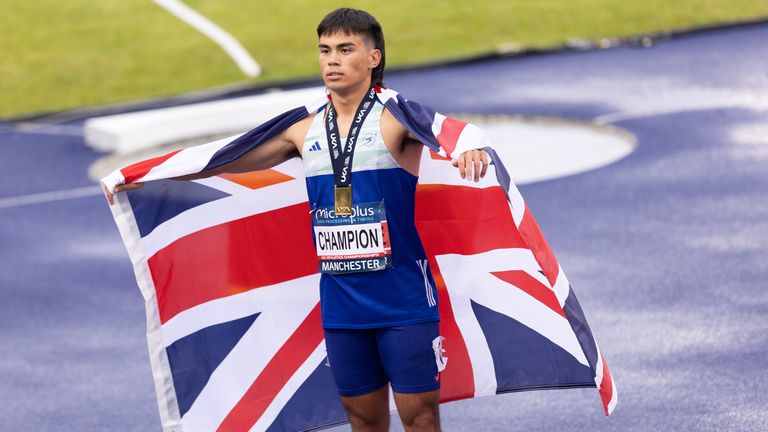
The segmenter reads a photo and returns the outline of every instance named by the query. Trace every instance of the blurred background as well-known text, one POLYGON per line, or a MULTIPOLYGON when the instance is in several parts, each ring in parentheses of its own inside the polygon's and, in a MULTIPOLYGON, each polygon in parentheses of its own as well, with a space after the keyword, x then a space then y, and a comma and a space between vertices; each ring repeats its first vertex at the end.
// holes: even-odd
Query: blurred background
MULTIPOLYGON (((344 3, 304 1, 280 1, 188 0, 183 2, 234 36, 263 68, 263 75, 249 80, 214 42, 152 1, 84 0, 39 0, 35 2, 2 0, 0 19, 2 54, 0 65, 0 118, 156 97, 228 85, 244 85, 311 77, 317 72, 315 28, 326 12, 344 3)), ((768 12, 767 2, 748 0, 696 0, 627 2, 606 0, 550 1, 443 1, 439 3, 395 0, 386 2, 356 1, 354 7, 370 11, 382 24, 387 40, 387 66, 407 66, 474 56, 512 48, 550 48, 559 46, 571 39, 595 39, 651 33, 765 16, 768 12)))

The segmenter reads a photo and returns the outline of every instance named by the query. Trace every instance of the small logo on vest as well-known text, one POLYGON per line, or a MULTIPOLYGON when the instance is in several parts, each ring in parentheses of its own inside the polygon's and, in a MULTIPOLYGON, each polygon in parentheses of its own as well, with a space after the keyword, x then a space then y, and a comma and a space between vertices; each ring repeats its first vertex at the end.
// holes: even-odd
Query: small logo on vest
POLYGON ((362 143, 360 143, 364 146, 369 146, 373 144, 375 137, 375 133, 368 133, 363 139, 362 143))
POLYGON ((321 150, 321 145, 320 147, 319 141, 315 141, 315 142, 310 148, 308 151, 316 151, 321 150))

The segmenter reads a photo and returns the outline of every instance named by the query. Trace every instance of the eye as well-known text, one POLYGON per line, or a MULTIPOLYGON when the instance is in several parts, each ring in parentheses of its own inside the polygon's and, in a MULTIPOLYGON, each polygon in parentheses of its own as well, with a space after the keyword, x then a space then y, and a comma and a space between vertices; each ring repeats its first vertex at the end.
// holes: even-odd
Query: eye
POLYGON ((341 48, 341 50, 340 51, 345 54, 350 52, 351 51, 350 49, 345 47, 346 48, 341 48))

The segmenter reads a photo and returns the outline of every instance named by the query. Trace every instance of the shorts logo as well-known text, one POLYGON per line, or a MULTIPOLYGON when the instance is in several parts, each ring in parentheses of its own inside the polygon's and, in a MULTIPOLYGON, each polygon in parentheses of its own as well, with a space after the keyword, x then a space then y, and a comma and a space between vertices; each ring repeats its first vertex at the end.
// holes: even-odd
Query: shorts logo
POLYGON ((444 350, 442 345, 445 338, 442 336, 437 336, 432 342, 432 346, 435 356, 436 363, 438 371, 438 375, 434 379, 439 382, 439 373, 443 371, 446 367, 448 358, 443 356, 444 350))

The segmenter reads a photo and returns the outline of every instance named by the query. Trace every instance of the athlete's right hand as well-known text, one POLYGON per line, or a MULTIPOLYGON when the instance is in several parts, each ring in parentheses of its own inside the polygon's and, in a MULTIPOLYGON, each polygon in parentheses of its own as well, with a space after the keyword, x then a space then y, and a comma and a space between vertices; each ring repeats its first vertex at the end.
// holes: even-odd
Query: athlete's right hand
MULTIPOLYGON (((118 193, 127 190, 131 190, 138 189, 142 187, 144 183, 138 182, 137 183, 125 184, 117 185, 115 188, 114 193, 118 193)), ((114 195, 107 188, 102 182, 102 186, 106 197, 110 205, 114 205, 114 195)))

